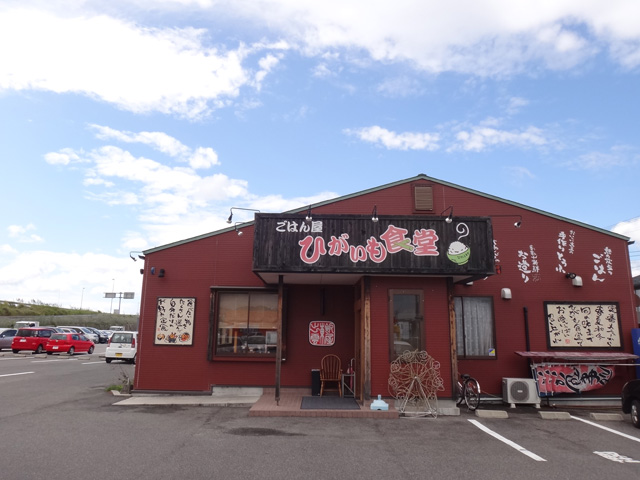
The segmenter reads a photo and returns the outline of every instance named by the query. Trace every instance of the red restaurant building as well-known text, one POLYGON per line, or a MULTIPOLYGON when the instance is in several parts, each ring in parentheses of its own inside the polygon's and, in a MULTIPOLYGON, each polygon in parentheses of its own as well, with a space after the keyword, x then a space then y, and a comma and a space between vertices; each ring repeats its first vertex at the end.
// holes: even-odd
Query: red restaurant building
POLYGON ((334 199, 287 213, 254 212, 254 221, 233 224, 228 228, 145 251, 138 350, 134 389, 151 392, 211 392, 217 386, 277 387, 311 387, 311 371, 319 368, 321 358, 330 352, 340 357, 344 371, 350 365, 355 371, 355 394, 359 400, 387 396, 391 362, 405 350, 424 350, 439 364, 443 386, 438 398, 452 398, 459 373, 469 373, 480 381, 483 391, 501 398, 508 379, 530 379, 543 396, 582 398, 619 395, 624 382, 634 377, 631 330, 638 327, 627 237, 530 207, 422 175, 334 199))

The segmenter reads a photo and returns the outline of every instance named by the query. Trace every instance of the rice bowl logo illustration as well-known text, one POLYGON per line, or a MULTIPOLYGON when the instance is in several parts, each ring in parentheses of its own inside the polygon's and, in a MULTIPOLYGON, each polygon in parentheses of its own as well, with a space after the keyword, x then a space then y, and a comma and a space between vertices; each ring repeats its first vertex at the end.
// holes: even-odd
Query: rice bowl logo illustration
POLYGON ((452 242, 449 246, 447 253, 447 257, 454 263, 458 265, 464 265, 469 261, 471 250, 468 246, 461 242, 460 240, 469 235, 469 227, 464 223, 459 223, 456 227, 456 232, 460 235, 457 241, 452 242))

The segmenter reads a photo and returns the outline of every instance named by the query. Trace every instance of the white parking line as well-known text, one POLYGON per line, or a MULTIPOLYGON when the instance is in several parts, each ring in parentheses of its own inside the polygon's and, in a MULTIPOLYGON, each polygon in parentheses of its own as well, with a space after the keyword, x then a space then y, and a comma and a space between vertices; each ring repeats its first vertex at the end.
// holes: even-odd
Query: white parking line
POLYGON ((522 453, 537 461, 546 461, 545 459, 533 453, 513 442, 491 430, 477 421, 472 419, 468 420, 477 427, 484 431, 495 438, 501 441, 522 453))
POLYGON ((74 358, 64 358, 66 359, 62 359, 42 360, 35 360, 30 363, 44 363, 61 362, 76 361, 76 359, 74 358))
POLYGON ((4 374, 0 375, 0 377, 5 377, 21 375, 32 374, 35 372, 20 372, 22 373, 4 374))
POLYGON ((82 365, 100 365, 105 364, 106 366, 106 363, 101 361, 94 361, 90 362, 83 362, 82 365))
POLYGON ((571 418, 588 424, 618 435, 631 440, 638 442, 640 442, 640 438, 629 435, 595 423, 578 417, 571 416, 571 418))

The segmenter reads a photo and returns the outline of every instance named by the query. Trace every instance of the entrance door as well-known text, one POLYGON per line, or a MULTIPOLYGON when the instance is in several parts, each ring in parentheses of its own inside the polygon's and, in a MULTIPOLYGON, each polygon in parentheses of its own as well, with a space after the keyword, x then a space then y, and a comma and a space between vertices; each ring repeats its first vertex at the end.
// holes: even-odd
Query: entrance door
POLYGON ((390 359, 394 359, 405 351, 425 350, 424 317, 424 299, 422 290, 390 290, 389 294, 390 324, 390 359))

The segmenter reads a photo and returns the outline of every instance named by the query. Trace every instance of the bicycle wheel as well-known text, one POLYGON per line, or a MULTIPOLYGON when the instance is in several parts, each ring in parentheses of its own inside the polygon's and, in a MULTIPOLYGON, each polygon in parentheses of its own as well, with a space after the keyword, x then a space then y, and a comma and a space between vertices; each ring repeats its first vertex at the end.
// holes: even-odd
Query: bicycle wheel
POLYGON ((478 408, 480 401, 480 387, 478 381, 472 378, 470 378, 465 381, 464 389, 465 401, 469 410, 474 411, 478 408))

